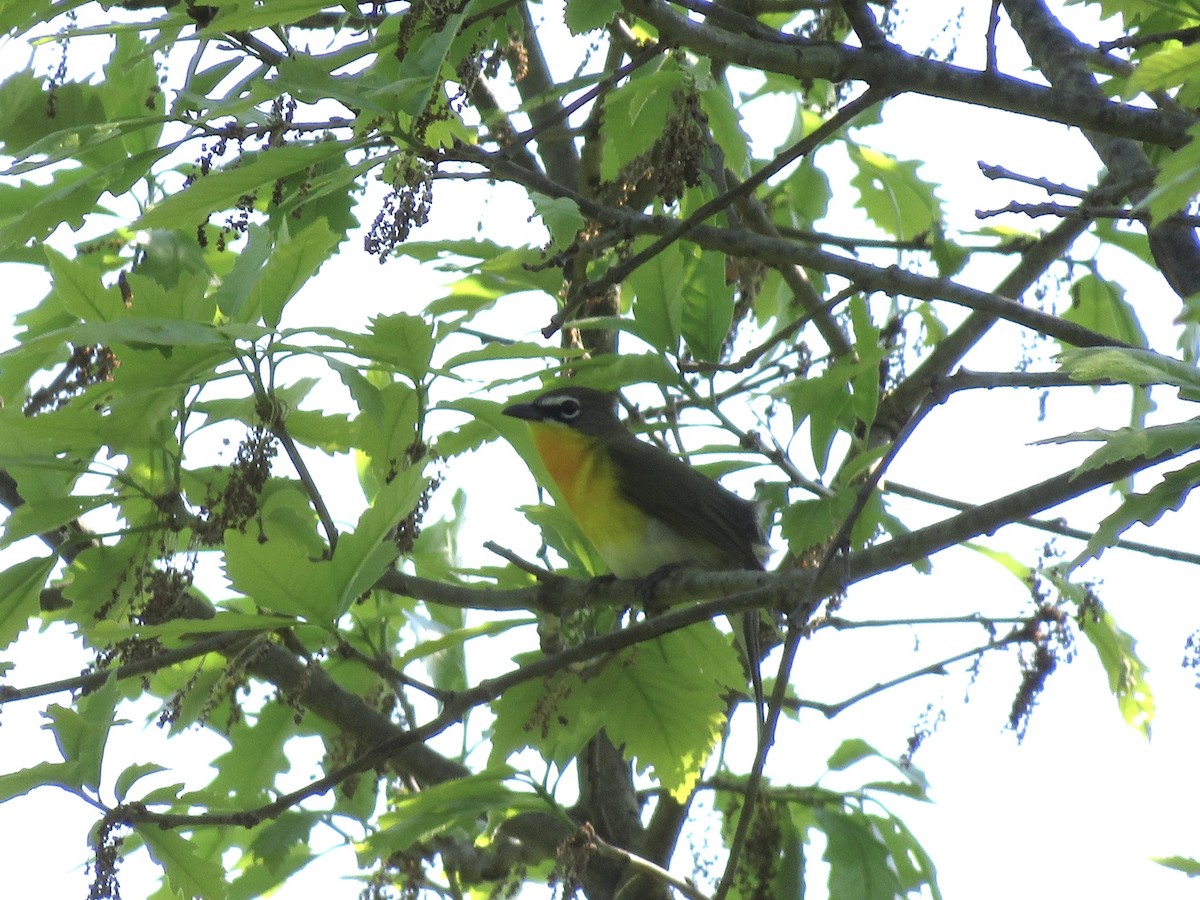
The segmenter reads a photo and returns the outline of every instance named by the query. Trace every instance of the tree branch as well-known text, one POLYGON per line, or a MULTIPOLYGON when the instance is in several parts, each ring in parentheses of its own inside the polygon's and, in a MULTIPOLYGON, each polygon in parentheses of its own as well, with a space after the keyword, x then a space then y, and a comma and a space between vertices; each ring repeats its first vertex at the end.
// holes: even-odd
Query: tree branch
MULTIPOLYGON (((1057 92, 1084 104, 1107 103, 1104 93, 1088 67, 1086 59, 1090 49, 1077 40, 1051 13, 1042 0, 1004 0, 1003 4, 1014 29, 1023 42, 1033 62, 1043 73, 1057 92)), ((1167 281, 1180 297, 1185 299, 1200 290, 1200 243, 1192 226, 1173 220, 1168 220, 1148 229, 1151 253, 1167 281)), ((1083 124, 1086 136, 1111 174, 1133 186, 1127 194, 1135 204, 1145 198, 1149 192, 1155 169, 1139 143, 1151 139, 1143 134, 1128 134, 1103 127, 1103 123, 1083 124)))
POLYGON ((720 27, 715 3, 690 3, 691 8, 703 10, 710 15, 703 23, 677 14, 662 0, 624 0, 625 9, 653 24, 663 40, 728 64, 788 75, 805 82, 818 78, 834 82, 860 81, 889 94, 914 93, 1000 110, 1175 148, 1188 141, 1186 131, 1195 118, 1179 110, 1152 110, 1055 89, 992 72, 973 70, 906 53, 892 45, 863 50, 831 42, 811 41, 781 32, 751 34, 720 27))
MULTIPOLYGON (((996 322, 998 317, 992 312, 980 309, 968 316, 953 332, 943 339, 906 379, 881 401, 872 430, 871 441, 881 441, 897 431, 915 412, 923 397, 932 390, 933 382, 949 373, 996 322)), ((995 288, 995 293, 1008 297, 1020 297, 1040 278, 1047 268, 1059 259, 1088 226, 1085 220, 1066 220, 1045 235, 1023 253, 1019 262, 995 288)), ((1108 178, 1088 194, 1096 201, 1109 197, 1108 178)))
MULTIPOLYGON (((1022 305, 1006 296, 971 288, 948 279, 918 275, 895 266, 881 267, 783 240, 769 238, 741 230, 695 224, 680 236, 702 248, 757 259, 770 264, 796 264, 835 274, 859 284, 863 291, 899 294, 922 300, 943 300, 987 315, 989 325, 998 317, 1076 346, 1130 346, 1061 318, 1022 305)), ((664 216, 649 216, 621 208, 606 206, 520 167, 498 155, 467 147, 457 147, 434 155, 439 162, 458 161, 483 165, 498 179, 512 181, 549 196, 569 198, 576 203, 585 215, 627 234, 667 234, 679 229, 679 221, 664 216)))

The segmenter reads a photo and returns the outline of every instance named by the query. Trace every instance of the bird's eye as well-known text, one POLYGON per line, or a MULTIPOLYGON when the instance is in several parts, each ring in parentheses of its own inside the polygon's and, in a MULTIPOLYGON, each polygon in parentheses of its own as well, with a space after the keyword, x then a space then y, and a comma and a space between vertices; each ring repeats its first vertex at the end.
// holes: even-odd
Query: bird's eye
POLYGON ((559 418, 565 421, 572 420, 578 416, 581 410, 580 402, 572 398, 564 398, 558 406, 559 418))

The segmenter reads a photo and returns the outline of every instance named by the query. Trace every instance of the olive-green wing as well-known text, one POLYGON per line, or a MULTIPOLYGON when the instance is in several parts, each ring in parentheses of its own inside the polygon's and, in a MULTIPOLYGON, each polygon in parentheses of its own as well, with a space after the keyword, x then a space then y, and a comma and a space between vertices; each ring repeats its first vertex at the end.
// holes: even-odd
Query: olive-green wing
POLYGON ((615 465, 620 490, 628 501, 686 538, 707 544, 726 557, 730 568, 762 569, 762 561, 759 555, 765 541, 755 504, 738 497, 665 450, 646 443, 626 432, 611 440, 608 448, 615 465))

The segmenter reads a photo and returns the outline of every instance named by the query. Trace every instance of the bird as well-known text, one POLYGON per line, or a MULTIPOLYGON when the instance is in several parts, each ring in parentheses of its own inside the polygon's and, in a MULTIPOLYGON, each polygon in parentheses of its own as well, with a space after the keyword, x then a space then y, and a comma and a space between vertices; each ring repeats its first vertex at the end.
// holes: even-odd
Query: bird
MULTIPOLYGON (((580 386, 566 386, 545 392, 528 402, 512 404, 502 410, 504 415, 527 421, 537 453, 580 529, 612 572, 618 578, 642 578, 673 567, 762 570, 768 548, 757 505, 734 494, 669 451, 635 437, 617 415, 617 394, 580 386)), ((729 618, 752 682, 761 733, 765 708, 758 653, 759 613, 751 612, 729 618)))

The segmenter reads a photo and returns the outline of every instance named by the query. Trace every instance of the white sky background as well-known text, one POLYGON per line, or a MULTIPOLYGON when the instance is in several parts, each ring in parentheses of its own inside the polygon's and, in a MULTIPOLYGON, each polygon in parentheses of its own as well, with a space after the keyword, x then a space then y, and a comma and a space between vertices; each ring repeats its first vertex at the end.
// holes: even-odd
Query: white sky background
MULTIPOLYGON (((1188 814, 1200 804, 1193 749, 1200 743, 1200 693, 1181 664, 1184 637, 1197 626, 1194 569, 1120 551, 1110 551, 1085 571, 1104 581, 1100 594, 1119 623, 1139 639, 1139 653, 1150 666, 1159 711, 1150 743, 1123 724, 1091 647, 1081 641, 1076 661, 1053 675, 1022 744, 1004 726, 1018 678, 1012 656, 993 655, 972 687, 962 673, 926 678, 857 705, 830 723, 814 712, 785 727, 772 764, 800 782, 820 777, 828 754, 845 736, 864 736, 886 755, 898 756, 927 702, 944 702, 948 718, 915 758, 931 779, 935 806, 896 801, 891 805, 923 842, 937 866, 947 900, 1061 896, 1182 898, 1196 891, 1186 878, 1148 861, 1149 855, 1200 855, 1200 837, 1188 814)), ((966 501, 980 502, 1063 470, 1083 458, 1083 447, 1028 446, 1034 440, 1083 428, 1120 426, 1128 420, 1127 390, 1094 393, 1083 388, 1051 396, 1046 423, 1037 422, 1037 394, 1017 391, 961 395, 935 411, 900 456, 889 477, 966 501)), ((975 207, 1001 207, 1011 199, 1036 199, 1010 184, 989 182, 977 172, 977 160, 1078 185, 1089 181, 1078 161, 1093 159, 1077 132, 960 105, 953 132, 933 131, 925 115, 945 102, 903 98, 890 103, 884 125, 857 137, 904 158, 927 159, 926 178, 946 183, 941 193, 953 222, 971 228, 975 207)), ((6 889, 51 898, 83 898, 89 881, 81 868, 65 869, 63 860, 86 861, 86 833, 98 813, 63 792, 46 788, 0 806, 0 837, 6 889)), ((347 328, 377 312, 417 311, 439 295, 438 279, 404 258, 379 266, 353 237, 287 310, 291 323, 332 320, 347 328)), ((959 549, 936 556, 933 578, 900 572, 853 589, 842 611, 849 617, 877 617, 922 609, 932 615, 957 607, 965 593, 982 613, 1009 607, 1025 590, 1012 576, 979 554, 959 549)), ((795 678, 801 696, 828 703, 938 657, 937 637, 893 630, 821 637, 802 652, 795 678)), ((452 476, 470 495, 461 546, 471 549, 496 538, 520 551, 536 538, 514 507, 534 500, 533 478, 506 444, 458 461, 452 476)), ((466 237, 477 220, 481 235, 538 243, 543 239, 516 191, 479 207, 475 186, 437 184, 432 222, 414 238, 466 237)), ((1102 259, 1101 271, 1124 281, 1155 347, 1171 348, 1178 300, 1163 283, 1113 254, 1102 259)), ((0 720, 0 768, 10 771, 56 755, 51 736, 40 728, 38 701, 4 706, 0 720)), ((68 641, 45 636, 21 641, 10 657, 19 664, 11 682, 25 686, 74 675, 87 660, 68 641)), ((338 852, 316 863, 277 897, 356 897, 360 885, 339 879, 356 871, 352 855, 338 852)), ((128 762, 161 758, 161 735, 139 721, 113 730, 111 778, 128 762)), ((346 460, 322 463, 316 478, 338 498, 334 518, 353 524, 360 496, 346 460)), ((1165 515, 1152 534, 1138 527, 1128 537, 1195 550, 1196 512, 1165 515)), ((3 277, 14 309, 24 309, 46 290, 43 271, 7 264, 3 277)), ((548 297, 530 302, 527 319, 514 326, 509 305, 491 321, 497 333, 531 340, 553 311, 548 297)), ((958 38, 960 65, 981 64, 986 3, 976 3, 958 38)), ((1012 527, 985 541, 1030 563, 1046 536, 1012 527)), ((202 783, 207 762, 224 750, 223 740, 193 731, 186 759, 171 751, 202 783)), ((148 896, 158 872, 140 855, 128 858, 120 873, 125 897, 148 896)), ((1014 348, 1001 337, 983 344, 965 363, 971 369, 1012 368, 1014 348)), ((957 3, 919 3, 905 34, 933 35, 957 3)), ((1113 503, 1100 493, 1069 507, 1071 524, 1086 526, 1113 503)), ((982 261, 964 280, 983 289, 994 285, 1012 261, 998 258, 982 261)), ((1018 74, 1026 63, 1019 47, 1002 25, 1001 69, 1018 74)), ((894 509, 913 528, 942 514, 897 499, 894 509)), ((449 509, 449 484, 436 495, 431 517, 449 509)), ((822 223, 832 231, 852 233, 856 217, 822 223)), ((375 191, 358 206, 359 217, 371 220, 375 191)), ((0 44, 0 59, 24 60, 11 44, 0 44)), ((834 179, 835 204, 846 210, 851 202, 834 179)), ((1156 394, 1166 419, 1174 413, 1167 392, 1156 394)), ((81 57, 73 48, 71 77, 82 78, 81 57)), ((863 776, 853 769, 835 788, 860 782, 863 776)), ((81 237, 64 231, 55 236, 61 248, 81 237)), ((22 544, 14 552, 41 554, 41 547, 22 544)), ((328 403, 340 403, 335 378, 328 403)), ((1078 545, 1061 539, 1059 546, 1072 553, 1078 545)), ((768 154, 774 135, 758 151, 768 154)))

